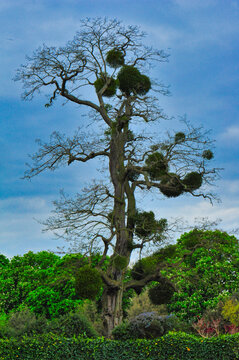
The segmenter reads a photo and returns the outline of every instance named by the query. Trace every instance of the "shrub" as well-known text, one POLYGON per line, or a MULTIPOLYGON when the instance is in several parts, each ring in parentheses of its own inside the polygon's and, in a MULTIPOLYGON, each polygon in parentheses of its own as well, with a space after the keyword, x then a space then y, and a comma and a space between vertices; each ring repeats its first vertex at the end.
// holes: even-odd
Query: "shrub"
POLYGON ((92 301, 88 300, 87 300, 82 304, 80 305, 78 309, 79 313, 83 314, 90 322, 98 334, 103 335, 103 324, 100 313, 99 312, 96 303, 92 301))
POLYGON ((222 314, 224 318, 230 321, 230 323, 234 325, 239 327, 239 301, 235 299, 231 298, 229 298, 225 303, 222 310, 222 314))
POLYGON ((66 338, 52 334, 48 334, 29 338, 24 338, 19 341, 12 339, 8 341, 4 340, 0 340, 0 359, 9 360, 17 359, 20 360, 30 360, 34 359, 47 360, 69 359, 74 360, 100 360, 104 359, 111 360, 143 360, 147 359, 154 360, 167 360, 171 359, 178 360, 235 360, 239 359, 239 351, 238 347, 239 339, 239 335, 225 335, 217 338, 205 339, 183 333, 170 333, 156 340, 113 341, 102 338, 90 339, 82 337, 76 338, 66 338))
POLYGON ((159 315, 155 312, 146 312, 138 315, 134 318, 127 322, 123 323, 114 329, 112 333, 115 339, 119 340, 134 339, 149 339, 161 337, 169 331, 175 329, 178 321, 175 315, 159 315))
POLYGON ((25 335, 30 335, 34 333, 42 334, 47 331, 47 322, 46 318, 42 316, 37 318, 35 314, 30 311, 30 310, 26 308, 22 310, 11 314, 8 321, 6 329, 6 333, 5 333, 7 337, 21 337, 25 335))
POLYGON ((154 305, 150 300, 148 294, 148 290, 144 290, 140 295, 135 295, 132 299, 131 304, 127 311, 127 319, 131 319, 143 312, 155 312, 160 315, 161 314, 165 314, 167 313, 165 305, 154 305))
POLYGON ((62 316, 57 319, 53 320, 49 324, 49 330, 56 334, 68 337, 72 337, 77 336, 84 334, 88 337, 90 338, 94 338, 98 335, 96 331, 93 327, 89 320, 81 313, 70 313, 72 314, 64 315, 62 316))
POLYGON ((5 337, 7 333, 7 329, 8 317, 7 315, 3 313, 3 314, 0 315, 0 338, 1 338, 5 337))

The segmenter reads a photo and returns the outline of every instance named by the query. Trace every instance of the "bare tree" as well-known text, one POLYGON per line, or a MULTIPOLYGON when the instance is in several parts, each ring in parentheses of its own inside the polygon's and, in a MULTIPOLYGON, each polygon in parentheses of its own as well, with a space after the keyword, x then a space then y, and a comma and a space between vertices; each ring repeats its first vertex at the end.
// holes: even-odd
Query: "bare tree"
POLYGON ((110 336, 112 329, 122 321, 122 294, 127 289, 140 289, 152 281, 163 281, 159 268, 143 279, 126 281, 125 277, 132 253, 136 250, 141 251, 151 244, 156 245, 161 242, 168 225, 166 219, 156 220, 153 212, 140 211, 136 204, 136 195, 141 192, 152 190, 167 197, 177 197, 185 193, 212 200, 213 195, 202 190, 204 184, 211 184, 217 176, 217 169, 208 167, 208 162, 213 156, 211 149, 212 143, 202 128, 195 129, 185 121, 185 131, 171 132, 163 139, 148 136, 144 133, 137 134, 137 123, 140 121, 150 128, 151 123, 167 118, 158 104, 158 96, 167 94, 167 88, 161 84, 153 83, 143 72, 148 70, 152 64, 166 62, 169 56, 163 51, 144 46, 141 42, 145 35, 135 26, 124 27, 118 20, 98 19, 84 19, 80 30, 72 41, 59 48, 43 46, 37 50, 17 72, 16 80, 22 81, 25 89, 23 99, 30 99, 46 87, 51 91, 46 107, 51 105, 58 96, 90 110, 90 117, 102 124, 101 131, 95 138, 78 130, 72 139, 56 132, 52 134, 49 143, 39 142, 39 151, 31 157, 33 161, 25 175, 26 178, 31 178, 48 169, 54 170, 63 165, 75 162, 86 162, 97 158, 106 160, 107 180, 93 183, 74 199, 70 199, 63 194, 60 200, 55 202, 54 214, 45 224, 47 229, 52 230, 67 239, 76 240, 80 245, 80 250, 89 256, 97 250, 102 252, 102 259, 98 268, 104 284, 103 303, 103 316, 106 336, 110 336), (108 254, 110 254, 110 264, 106 271, 101 270, 101 265, 108 254), (87 98, 82 97, 81 93, 92 94, 87 98))

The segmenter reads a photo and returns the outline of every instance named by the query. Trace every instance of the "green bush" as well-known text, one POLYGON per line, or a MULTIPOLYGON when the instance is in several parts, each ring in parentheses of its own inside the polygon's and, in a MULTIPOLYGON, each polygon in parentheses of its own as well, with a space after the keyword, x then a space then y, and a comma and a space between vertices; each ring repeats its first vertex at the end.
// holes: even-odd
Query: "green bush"
POLYGON ((42 334, 46 332, 47 332, 47 322, 46 318, 42 316, 40 317, 36 317, 36 315, 26 308, 26 309, 21 310, 11 314, 5 328, 5 336, 17 338, 20 337, 33 334, 42 334))
POLYGON ((72 314, 64 315, 62 316, 57 319, 53 320, 49 323, 49 330, 56 334, 68 337, 72 337, 77 336, 84 334, 88 337, 90 338, 94 338, 98 335, 96 331, 93 327, 89 320, 81 313, 70 313, 72 314))
POLYGON ((3 313, 3 314, 0 315, 0 338, 2 338, 6 336, 7 328, 8 321, 8 317, 7 315, 3 313))
POLYGON ((115 341, 102 338, 90 339, 82 337, 76 338, 66 338, 49 333, 51 334, 41 336, 24 338, 20 340, 13 339, 7 340, 0 340, 0 360, 15 360, 13 359, 26 360, 38 359, 41 360, 57 360, 61 359, 78 360, 141 360, 149 359, 154 360, 239 360, 239 335, 226 335, 215 338, 205 339, 183 333, 170 333, 156 340, 141 340, 115 341))

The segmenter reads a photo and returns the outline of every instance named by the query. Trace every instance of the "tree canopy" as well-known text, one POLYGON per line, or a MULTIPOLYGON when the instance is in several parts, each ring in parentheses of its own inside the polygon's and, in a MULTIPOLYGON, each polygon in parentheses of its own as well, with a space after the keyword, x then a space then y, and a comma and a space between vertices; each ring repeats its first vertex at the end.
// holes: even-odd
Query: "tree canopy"
POLYGON ((173 295, 168 305, 168 310, 185 320, 193 320, 202 315, 205 310, 216 306, 220 300, 232 294, 239 289, 239 241, 233 236, 231 236, 224 232, 217 230, 213 231, 209 230, 205 231, 196 229, 182 235, 175 246, 175 254, 167 259, 165 269, 163 273, 169 277, 174 283, 177 290, 173 295))
POLYGON ((156 219, 154 213, 143 211, 137 204, 137 198, 140 193, 155 189, 155 196, 163 196, 175 198, 183 194, 212 199, 212 195, 202 186, 211 184, 217 176, 217 169, 210 167, 210 161, 213 157, 212 144, 203 128, 195 128, 186 121, 184 131, 171 130, 166 137, 146 136, 151 124, 167 118, 159 104, 159 97, 168 93, 167 87, 149 77, 151 64, 158 66, 168 60, 168 55, 162 50, 154 49, 143 44, 144 34, 137 26, 124 26, 117 20, 96 18, 83 20, 80 28, 73 40, 58 48, 44 45, 27 58, 27 62, 19 68, 16 79, 22 81, 25 89, 23 99, 30 99, 46 88, 50 93, 46 107, 51 106, 56 98, 61 97, 69 102, 90 110, 87 125, 94 124, 84 133, 80 128, 72 138, 57 132, 52 133, 49 143, 39 142, 39 151, 31 157, 33 161, 25 175, 29 179, 47 170, 55 170, 60 166, 75 163, 85 163, 95 159, 105 159, 103 167, 105 175, 103 181, 94 181, 73 198, 66 197, 63 193, 60 200, 55 202, 54 214, 46 223, 46 229, 52 230, 64 238, 77 241, 80 251, 88 256, 97 250, 102 249, 102 259, 98 266, 98 270, 104 284, 103 303, 103 315, 106 335, 109 336, 113 328, 122 321, 122 297, 125 290, 142 288, 152 281, 163 282, 159 267, 142 279, 125 280, 132 253, 136 251, 141 251, 150 245, 157 246, 162 241, 164 233, 167 229, 167 221, 163 219, 156 219), (101 266, 108 253, 111 257, 110 264, 105 272, 101 266), (138 127, 139 122, 145 125, 145 131, 138 127), (98 132, 94 137, 89 134, 98 132))

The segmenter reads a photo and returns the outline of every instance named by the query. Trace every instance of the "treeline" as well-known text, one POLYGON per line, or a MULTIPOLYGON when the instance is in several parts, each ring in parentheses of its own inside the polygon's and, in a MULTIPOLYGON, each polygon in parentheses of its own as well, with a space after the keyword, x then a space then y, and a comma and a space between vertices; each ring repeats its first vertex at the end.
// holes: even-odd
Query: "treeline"
MULTIPOLYGON (((171 245, 160 249, 153 254, 138 261, 128 271, 127 277, 140 280, 155 271, 156 266, 160 268, 163 278, 169 279, 174 286, 168 286, 167 282, 151 282, 143 292, 135 291, 124 292, 124 306, 125 322, 113 331, 116 339, 141 338, 151 338, 153 332, 150 324, 157 324, 154 337, 161 336, 170 330, 181 330, 207 337, 224 333, 235 333, 239 331, 239 241, 234 237, 220 231, 210 231, 194 230, 182 235, 175 245, 171 245), (144 327, 147 322, 148 333, 144 327)), ((20 336, 24 334, 51 332, 68 336, 78 335, 83 332, 87 333, 90 337, 102 334, 100 315, 103 286, 101 282, 97 284, 96 277, 92 276, 95 268, 102 258, 98 253, 90 261, 80 254, 68 254, 62 257, 46 251, 42 251, 37 253, 29 252, 21 256, 14 256, 11 260, 0 254, 0 336, 20 336), (80 285, 86 283, 90 282, 85 288, 81 290, 80 285)), ((106 270, 111 260, 107 258, 102 266, 106 270)))

